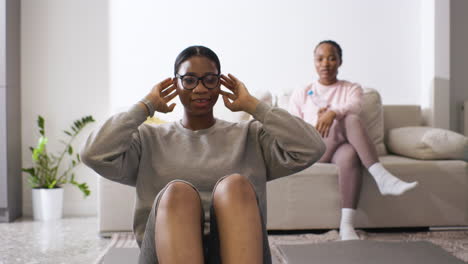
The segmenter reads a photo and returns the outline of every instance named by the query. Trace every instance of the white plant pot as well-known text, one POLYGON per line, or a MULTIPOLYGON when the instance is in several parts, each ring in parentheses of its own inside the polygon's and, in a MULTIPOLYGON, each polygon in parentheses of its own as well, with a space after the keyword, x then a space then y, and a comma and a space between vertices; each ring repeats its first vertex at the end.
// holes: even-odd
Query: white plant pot
POLYGON ((41 221, 46 221, 50 220, 61 219, 63 214, 63 188, 56 188, 54 189, 32 189, 33 211, 33 216, 34 220, 41 221))

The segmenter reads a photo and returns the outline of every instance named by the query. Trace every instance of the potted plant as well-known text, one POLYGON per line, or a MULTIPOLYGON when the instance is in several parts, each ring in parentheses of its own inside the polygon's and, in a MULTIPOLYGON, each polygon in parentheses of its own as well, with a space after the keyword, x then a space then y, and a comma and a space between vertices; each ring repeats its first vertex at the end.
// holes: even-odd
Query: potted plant
POLYGON ((28 173, 28 180, 32 189, 33 211, 34 220, 49 220, 62 218, 63 198, 63 190, 62 185, 69 183, 79 188, 83 193, 86 198, 90 193, 87 183, 79 183, 75 181, 75 176, 72 170, 81 163, 80 155, 74 152, 72 143, 76 137, 83 129, 87 125, 95 121, 92 116, 86 116, 75 121, 71 126, 70 130, 63 130, 69 140, 64 141, 60 141, 64 146, 63 151, 55 153, 49 153, 46 148, 48 140, 45 134, 45 121, 43 117, 39 115, 37 120, 40 136, 36 147, 30 147, 32 154, 33 167, 27 168, 23 168, 22 171, 28 173), (68 162, 68 166, 64 168, 60 166, 68 162))

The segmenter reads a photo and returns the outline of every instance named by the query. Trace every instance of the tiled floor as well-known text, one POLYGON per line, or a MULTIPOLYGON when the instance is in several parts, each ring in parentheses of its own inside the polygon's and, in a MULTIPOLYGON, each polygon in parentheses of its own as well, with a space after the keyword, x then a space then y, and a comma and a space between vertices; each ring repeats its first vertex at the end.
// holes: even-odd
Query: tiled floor
MULTIPOLYGON (((98 234, 97 218, 93 217, 89 218, 65 218, 59 221, 41 222, 34 221, 30 218, 24 218, 11 223, 0 223, 0 264, 85 264, 92 264, 109 245, 110 239, 100 238, 98 234)), ((468 260, 468 231, 405 233, 368 233, 358 230, 362 239, 388 241, 429 241, 440 246, 461 259, 468 260)), ((331 231, 321 235, 307 234, 283 236, 271 236, 269 241, 275 244, 280 240, 284 242, 290 240, 294 243, 303 240, 308 242, 333 241, 338 240, 338 232, 331 231)))
POLYGON ((66 218, 57 221, 41 222, 34 221, 30 218, 23 218, 12 223, 0 223, 0 264, 15 264, 19 263, 24 264, 81 264, 86 263, 93 264, 100 254, 106 247, 111 240, 98 237, 97 218, 87 218, 66 218))

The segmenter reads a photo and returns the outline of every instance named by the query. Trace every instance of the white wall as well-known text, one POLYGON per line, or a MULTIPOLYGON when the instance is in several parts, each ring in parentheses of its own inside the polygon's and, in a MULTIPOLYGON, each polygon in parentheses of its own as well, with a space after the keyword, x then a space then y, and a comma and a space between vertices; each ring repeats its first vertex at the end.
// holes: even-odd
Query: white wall
MULTIPOLYGON (((38 135, 36 124, 37 114, 44 115, 46 122, 46 132, 50 143, 49 150, 56 151, 62 149, 58 139, 65 139, 62 130, 68 128, 72 121, 86 115, 93 115, 99 122, 108 116, 109 103, 108 80, 108 7, 107 0, 23 0, 21 7, 22 16, 21 23, 21 40, 22 108, 22 151, 23 167, 29 167, 31 163, 31 158, 28 146, 35 146, 38 135)), ((76 170, 78 181, 87 181, 92 193, 86 200, 78 189, 72 186, 66 186, 65 190, 64 213, 68 215, 96 215, 97 187, 96 175, 88 169, 83 166, 76 170)), ((25 215, 31 215, 31 189, 27 183, 25 176, 23 186, 23 209, 25 215)), ((78 139, 75 143, 76 149, 90 131, 89 127, 78 139)))
POLYGON ((421 7, 419 15, 420 17, 421 34, 420 45, 421 67, 421 88, 420 86, 421 94, 421 106, 424 110, 425 118, 430 124, 433 124, 432 115, 433 115, 432 108, 432 104, 433 97, 432 93, 434 84, 435 66, 435 62, 434 58, 435 48, 435 0, 421 0, 421 7))
MULTIPOLYGON (((344 50, 344 62, 339 77, 359 82, 366 87, 372 87, 380 90, 385 104, 420 104, 421 85, 420 70, 421 63, 420 44, 420 0, 401 0, 389 1, 359 0, 281 1, 261 0, 257 1, 243 0, 232 1, 228 4, 213 0, 189 1, 116 0, 111 2, 111 77, 111 106, 114 111, 135 102, 146 94, 156 82, 173 75, 173 63, 178 53, 188 45, 201 44, 210 47, 220 56, 222 71, 236 74, 253 91, 268 89, 274 93, 280 93, 300 87, 314 79, 316 75, 313 66, 313 48, 322 39, 333 39, 339 42, 344 50)), ((163 118, 172 120, 180 116, 181 106, 176 113, 163 118)))
POLYGON ((451 94, 450 77, 450 0, 421 0, 420 18, 421 28, 420 52, 421 56, 421 104, 425 118, 426 123, 432 126, 446 129, 450 129, 450 98, 451 94))

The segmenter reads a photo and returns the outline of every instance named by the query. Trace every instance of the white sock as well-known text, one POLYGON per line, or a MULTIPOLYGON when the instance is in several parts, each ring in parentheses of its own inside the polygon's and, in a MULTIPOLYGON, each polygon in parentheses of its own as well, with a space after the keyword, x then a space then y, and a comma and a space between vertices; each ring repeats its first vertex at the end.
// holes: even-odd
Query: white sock
POLYGON ((382 195, 391 195, 398 196, 414 188, 418 185, 418 182, 407 183, 397 178, 384 168, 381 163, 377 162, 369 167, 368 170, 372 176, 373 176, 382 195))
POLYGON ((354 218, 356 211, 356 210, 349 208, 342 208, 341 222, 340 225, 340 234, 341 240, 345 241, 348 240, 359 240, 359 236, 356 233, 354 229, 354 218))

